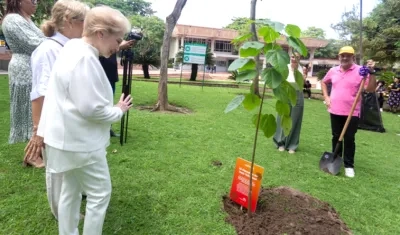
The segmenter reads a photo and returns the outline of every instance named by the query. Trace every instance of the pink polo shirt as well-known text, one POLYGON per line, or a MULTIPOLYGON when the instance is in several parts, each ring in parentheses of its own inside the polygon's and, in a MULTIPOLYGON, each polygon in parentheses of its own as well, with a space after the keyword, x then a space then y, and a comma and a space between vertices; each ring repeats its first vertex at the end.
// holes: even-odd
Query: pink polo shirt
MULTIPOLYGON (((328 112, 337 115, 348 116, 356 96, 362 80, 362 78, 359 74, 359 69, 361 66, 354 64, 346 72, 342 72, 339 65, 330 69, 322 81, 327 84, 332 83, 332 87, 331 91, 330 98, 331 103, 328 112)), ((361 100, 361 96, 354 111, 353 116, 359 116, 360 112, 361 100)), ((368 74, 365 84, 368 84, 369 78, 368 74)))

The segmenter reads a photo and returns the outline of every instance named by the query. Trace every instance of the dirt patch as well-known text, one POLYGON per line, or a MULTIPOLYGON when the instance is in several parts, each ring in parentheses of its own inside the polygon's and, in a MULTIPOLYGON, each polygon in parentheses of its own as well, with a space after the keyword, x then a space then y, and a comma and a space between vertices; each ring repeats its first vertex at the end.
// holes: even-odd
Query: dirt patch
POLYGON ((243 235, 251 234, 254 235, 281 235, 285 234, 290 235, 322 234, 327 235, 331 235, 352 234, 343 221, 341 221, 335 210, 328 204, 296 190, 286 187, 280 187, 276 188, 263 188, 260 193, 259 200, 257 206, 256 212, 252 214, 252 219, 248 217, 246 209, 241 210, 240 206, 230 200, 229 196, 224 196, 223 201, 225 210, 229 215, 226 221, 232 224, 235 228, 238 234, 243 235))
MULTIPOLYGON (((184 107, 174 106, 174 108, 173 110, 159 111, 154 111, 156 112, 166 113, 171 114, 189 114, 193 113, 193 111, 189 109, 184 107)), ((152 111, 153 113, 155 106, 142 105, 134 107, 138 110, 141 110, 152 111)))
POLYGON ((212 161, 212 165, 214 166, 221 167, 222 166, 222 162, 217 160, 213 160, 215 161, 212 161))

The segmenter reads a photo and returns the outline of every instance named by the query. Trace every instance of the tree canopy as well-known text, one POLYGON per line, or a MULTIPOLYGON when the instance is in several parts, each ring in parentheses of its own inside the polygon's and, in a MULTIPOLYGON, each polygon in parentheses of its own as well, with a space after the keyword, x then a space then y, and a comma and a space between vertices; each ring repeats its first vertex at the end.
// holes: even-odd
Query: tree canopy
MULTIPOLYGON (((397 61, 399 61, 400 53, 400 1, 396 0, 381 0, 379 4, 373 9, 369 16, 363 18, 363 51, 364 59, 371 58, 382 63, 393 64, 397 61)), ((358 7, 354 6, 351 10, 343 13, 342 17, 342 21, 332 26, 339 34, 342 39, 353 46, 357 50, 359 50, 360 30, 359 14, 358 7)))

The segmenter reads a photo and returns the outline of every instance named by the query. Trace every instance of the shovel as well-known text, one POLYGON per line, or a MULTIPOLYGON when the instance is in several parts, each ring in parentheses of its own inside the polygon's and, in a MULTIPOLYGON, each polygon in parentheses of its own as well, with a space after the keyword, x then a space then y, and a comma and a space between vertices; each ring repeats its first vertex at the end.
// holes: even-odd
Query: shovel
POLYGON ((333 175, 337 175, 340 171, 343 161, 343 159, 338 155, 341 144, 342 146, 343 139, 352 116, 355 108, 359 99, 361 94, 364 87, 365 79, 362 79, 360 86, 353 104, 342 131, 333 153, 328 152, 324 152, 320 160, 319 164, 320 170, 321 170, 333 175))

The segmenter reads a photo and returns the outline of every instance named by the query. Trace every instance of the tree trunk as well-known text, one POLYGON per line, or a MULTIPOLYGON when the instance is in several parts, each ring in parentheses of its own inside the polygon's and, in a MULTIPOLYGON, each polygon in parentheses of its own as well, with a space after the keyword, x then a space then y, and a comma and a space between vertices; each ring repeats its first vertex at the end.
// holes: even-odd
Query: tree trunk
POLYGON ((160 79, 158 89, 158 102, 154 110, 166 111, 169 108, 168 99, 167 83, 168 79, 168 64, 169 50, 171 38, 172 33, 184 7, 187 1, 188 0, 177 0, 173 11, 170 15, 166 17, 165 32, 164 31, 163 43, 161 51, 160 79))
POLYGON ((149 65, 147 64, 142 64, 142 68, 144 76, 144 78, 149 79, 150 79, 149 69, 149 65))
MULTIPOLYGON (((262 65, 261 62, 260 57, 258 54, 255 58, 257 74, 255 78, 253 80, 253 93, 260 97, 259 86, 259 76, 262 69, 262 65)), ((251 0, 251 7, 250 20, 254 21, 251 24, 251 31, 253 35, 252 38, 253 41, 259 41, 258 38, 255 22, 256 18, 256 8, 257 0, 251 0)))
POLYGON ((196 81, 197 76, 198 72, 198 64, 192 64, 190 81, 196 81))

